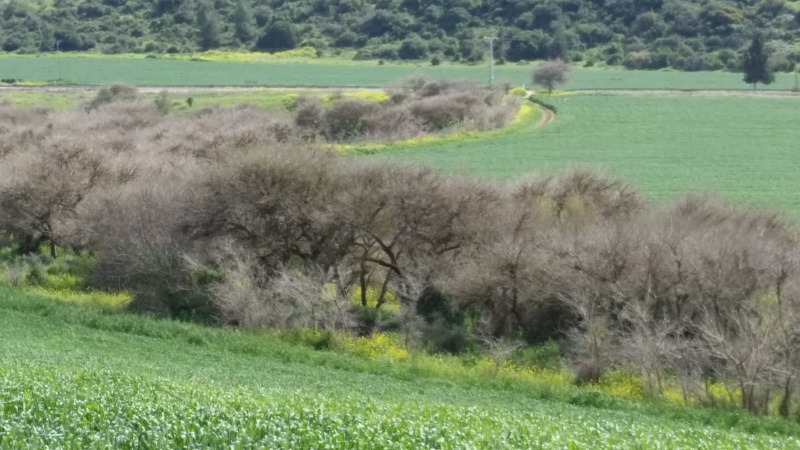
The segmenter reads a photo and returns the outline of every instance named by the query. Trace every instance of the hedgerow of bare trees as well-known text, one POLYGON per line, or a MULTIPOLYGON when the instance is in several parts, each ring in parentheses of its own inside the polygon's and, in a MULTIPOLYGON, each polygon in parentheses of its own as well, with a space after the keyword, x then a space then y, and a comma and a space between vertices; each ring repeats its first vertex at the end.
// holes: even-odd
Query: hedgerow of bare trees
MULTIPOLYGON (((41 244, 95 254, 94 286, 133 292, 131 308, 169 316, 241 327, 313 328, 367 334, 381 329, 398 331, 410 350, 459 351, 476 342, 496 356, 498 366, 519 341, 532 345, 552 338, 564 341, 564 353, 578 381, 593 382, 614 366, 636 368, 652 396, 660 395, 667 383, 678 383, 687 402, 736 403, 752 413, 798 414, 796 379, 800 370, 800 263, 796 226, 770 213, 730 206, 711 196, 691 196, 663 206, 650 206, 625 182, 581 168, 555 175, 533 175, 509 184, 440 175, 431 169, 340 157, 295 131, 292 117, 269 115, 249 107, 208 109, 190 118, 165 117, 152 103, 112 101, 89 111, 59 112, 0 109, 0 239, 20 253, 36 251, 41 244), (726 387, 726 395, 709 388, 711 381, 726 387)), ((325 117, 326 106, 304 100, 309 117, 325 117)), ((424 82, 413 94, 425 89, 450 89, 424 82)))
POLYGON ((437 133, 461 129, 486 130, 502 127, 511 121, 520 105, 519 99, 505 95, 504 89, 491 89, 479 86, 473 82, 459 81, 434 82, 422 77, 415 77, 392 90, 389 100, 380 103, 363 99, 343 97, 331 101, 327 109, 320 99, 303 95, 297 97, 291 107, 295 112, 295 123, 306 140, 317 140, 334 143, 376 140, 388 141, 409 138, 425 134, 437 133))

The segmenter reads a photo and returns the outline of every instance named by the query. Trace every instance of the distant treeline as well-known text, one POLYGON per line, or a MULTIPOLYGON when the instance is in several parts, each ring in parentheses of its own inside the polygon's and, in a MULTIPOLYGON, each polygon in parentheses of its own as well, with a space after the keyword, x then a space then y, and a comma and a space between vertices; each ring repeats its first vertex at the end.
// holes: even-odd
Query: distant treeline
POLYGON ((319 54, 337 54, 346 49, 355 49, 357 59, 456 61, 479 62, 486 52, 485 36, 498 35, 496 52, 501 63, 556 58, 594 64, 623 65, 631 69, 740 70, 740 53, 753 29, 767 32, 774 70, 793 70, 800 54, 790 42, 797 40, 800 17, 794 4, 781 0, 747 0, 735 2, 720 0, 498 0, 493 2, 472 0, 344 0, 336 2, 318 0, 78 0, 33 1, 5 0, 0 5, 0 42, 5 52, 25 53, 96 50, 105 53, 178 53, 212 49, 284 50, 302 46, 314 47, 319 54))

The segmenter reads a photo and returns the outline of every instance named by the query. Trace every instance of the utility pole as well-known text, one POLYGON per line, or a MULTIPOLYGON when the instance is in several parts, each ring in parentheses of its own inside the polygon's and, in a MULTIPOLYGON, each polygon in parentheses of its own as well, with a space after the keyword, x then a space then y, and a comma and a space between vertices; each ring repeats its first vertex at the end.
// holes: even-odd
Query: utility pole
POLYGON ((62 81, 62 75, 60 61, 60 44, 62 41, 62 39, 58 39, 56 42, 57 53, 58 69, 58 81, 62 81))
POLYGON ((494 45, 494 41, 498 40, 498 37, 484 37, 484 41, 488 42, 490 59, 489 64, 489 83, 491 87, 494 82, 493 62, 494 58, 494 53, 493 49, 494 45))

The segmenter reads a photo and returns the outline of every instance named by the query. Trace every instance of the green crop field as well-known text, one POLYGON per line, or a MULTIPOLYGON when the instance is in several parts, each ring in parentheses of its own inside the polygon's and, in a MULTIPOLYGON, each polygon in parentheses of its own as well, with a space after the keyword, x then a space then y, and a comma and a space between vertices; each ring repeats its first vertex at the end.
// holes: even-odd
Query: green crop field
POLYGON ((731 201, 749 203, 781 209, 796 217, 800 217, 800 180, 795 173, 800 161, 797 144, 800 140, 800 99, 727 96, 582 95, 558 96, 548 100, 558 108, 558 115, 553 123, 539 130, 527 130, 483 140, 479 139, 428 146, 394 152, 380 156, 432 164, 448 172, 473 173, 505 179, 514 179, 527 172, 548 171, 577 166, 601 168, 632 182, 651 200, 664 201, 686 193, 705 191, 718 192, 731 201))
MULTIPOLYGON (((69 83, 95 85, 122 82, 143 86, 327 86, 354 87, 383 87, 417 73, 424 73, 436 79, 470 79, 483 82, 488 79, 487 67, 483 65, 443 65, 434 67, 426 63, 378 65, 374 62, 355 62, 343 60, 294 60, 263 63, 195 61, 135 58, 68 56, 44 56, 0 56, 0 78, 12 78, 33 81, 48 81, 58 79, 60 69, 61 77, 69 83)), ((566 89, 747 89, 740 74, 717 72, 636 71, 592 69, 578 69, 566 89)), ((509 64, 496 67, 496 81, 519 85, 530 83, 530 65, 509 64)), ((777 74, 777 81, 768 88, 787 90, 795 86, 794 74, 777 74)))
POLYGON ((647 402, 622 402, 616 407, 605 407, 601 398, 576 387, 566 398, 535 398, 534 394, 476 380, 433 378, 389 364, 360 362, 353 357, 322 352, 256 335, 157 320, 45 300, 0 285, 0 448, 365 448, 563 448, 576 449, 613 448, 772 449, 800 447, 800 426, 788 421, 750 417, 743 412, 658 406, 647 402))

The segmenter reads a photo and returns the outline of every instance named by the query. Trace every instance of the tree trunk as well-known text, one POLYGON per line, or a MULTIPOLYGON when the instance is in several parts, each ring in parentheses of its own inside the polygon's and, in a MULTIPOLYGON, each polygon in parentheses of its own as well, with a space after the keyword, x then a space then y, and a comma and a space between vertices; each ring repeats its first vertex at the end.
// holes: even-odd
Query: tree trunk
POLYGON ((367 307, 367 289, 366 272, 366 268, 364 263, 362 262, 360 270, 359 279, 361 291, 361 301, 362 307, 367 307))
POLYGON ((784 394, 779 407, 779 414, 783 417, 788 417, 790 409, 791 399, 791 382, 792 378, 791 376, 787 378, 784 387, 784 394))
POLYGON ((378 299, 377 299, 375 308, 377 309, 381 307, 385 303, 388 290, 388 286, 392 275, 392 271, 387 271, 387 273, 383 283, 381 289, 378 299))
POLYGON ((23 235, 17 241, 17 248, 15 253, 20 255, 24 255, 38 252, 41 244, 45 241, 42 237, 35 237, 31 235, 23 235))
POLYGON ((50 255, 54 260, 57 256, 56 245, 54 241, 51 238, 50 243, 50 255))

